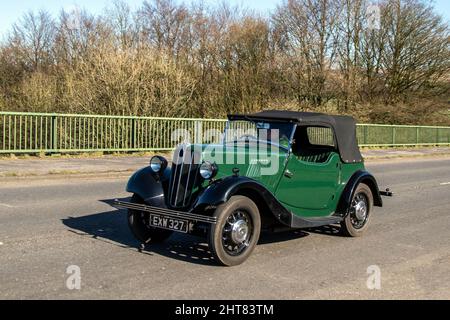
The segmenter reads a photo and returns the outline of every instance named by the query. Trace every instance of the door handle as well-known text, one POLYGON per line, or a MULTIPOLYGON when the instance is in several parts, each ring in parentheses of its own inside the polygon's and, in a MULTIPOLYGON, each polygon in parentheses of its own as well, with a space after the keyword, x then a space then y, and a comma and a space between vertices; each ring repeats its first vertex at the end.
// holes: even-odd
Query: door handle
POLYGON ((285 170, 285 174, 284 172, 285 177, 290 178, 292 178, 294 174, 290 171, 289 170, 285 170))

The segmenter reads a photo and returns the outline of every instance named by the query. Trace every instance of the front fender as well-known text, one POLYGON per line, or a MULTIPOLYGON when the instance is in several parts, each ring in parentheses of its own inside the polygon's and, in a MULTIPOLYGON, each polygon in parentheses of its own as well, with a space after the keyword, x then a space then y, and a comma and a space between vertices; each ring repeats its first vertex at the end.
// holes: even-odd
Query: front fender
POLYGON ((200 194, 193 207, 193 212, 204 212, 209 210, 213 210, 218 206, 228 201, 233 195, 244 195, 249 197, 256 203, 262 214, 272 214, 275 219, 284 224, 290 226, 292 214, 288 211, 264 185, 250 178, 242 176, 232 176, 211 184, 200 194))
POLYGON ((377 182, 373 175, 368 172, 364 170, 358 170, 352 175, 347 184, 342 194, 336 211, 336 215, 345 216, 349 208, 354 195, 355 191, 357 187, 360 183, 364 183, 368 185, 371 189, 375 206, 381 207, 383 205, 379 189, 377 182))
POLYGON ((132 175, 127 184, 126 191, 137 195, 144 200, 145 203, 151 206, 161 207, 166 208, 165 194, 170 174, 170 169, 167 168, 164 173, 160 176, 152 171, 150 167, 146 167, 139 170, 132 175))

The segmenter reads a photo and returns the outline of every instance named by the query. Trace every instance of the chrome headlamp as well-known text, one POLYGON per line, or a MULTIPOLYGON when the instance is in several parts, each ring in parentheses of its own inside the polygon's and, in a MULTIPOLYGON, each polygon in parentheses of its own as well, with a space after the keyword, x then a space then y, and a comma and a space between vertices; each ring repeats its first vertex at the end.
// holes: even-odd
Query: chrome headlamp
POLYGON ((214 178, 214 177, 217 173, 218 169, 216 164, 208 161, 206 161, 201 164, 199 171, 203 179, 208 180, 214 178))
POLYGON ((150 166, 153 172, 158 173, 162 173, 167 167, 168 162, 167 161, 164 157, 159 156, 155 156, 151 158, 150 162, 150 166))

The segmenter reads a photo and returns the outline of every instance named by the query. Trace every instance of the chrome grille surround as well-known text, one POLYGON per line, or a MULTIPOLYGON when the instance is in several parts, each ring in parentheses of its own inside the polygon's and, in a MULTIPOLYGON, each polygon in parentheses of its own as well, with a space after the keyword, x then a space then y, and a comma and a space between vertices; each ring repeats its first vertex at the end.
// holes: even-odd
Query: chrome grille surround
POLYGON ((199 185, 201 179, 199 175, 199 158, 200 154, 193 151, 192 149, 192 145, 184 144, 178 147, 174 152, 172 164, 171 176, 169 185, 167 202, 170 207, 175 208, 187 208, 191 203, 193 190, 199 185))

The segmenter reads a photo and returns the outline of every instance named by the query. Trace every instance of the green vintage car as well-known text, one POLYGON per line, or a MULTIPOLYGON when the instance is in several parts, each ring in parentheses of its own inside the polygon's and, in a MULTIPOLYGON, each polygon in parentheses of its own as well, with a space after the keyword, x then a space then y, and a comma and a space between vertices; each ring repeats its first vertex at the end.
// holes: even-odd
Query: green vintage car
POLYGON ((149 166, 138 171, 130 178, 126 190, 134 195, 129 202, 115 200, 115 207, 128 209, 129 225, 133 234, 143 245, 163 241, 174 232, 187 233, 205 237, 209 244, 211 252, 218 263, 228 266, 239 265, 247 259, 257 244, 261 230, 275 231, 284 229, 307 228, 338 224, 343 234, 353 237, 361 236, 367 229, 374 206, 382 207, 381 195, 392 196, 388 189, 380 192, 376 180, 366 169, 357 144, 355 119, 347 116, 334 116, 316 113, 281 111, 265 111, 249 115, 230 115, 221 144, 182 144, 174 152, 171 167, 163 157, 157 156, 152 158, 149 166))

